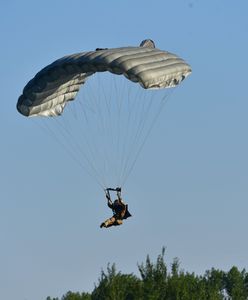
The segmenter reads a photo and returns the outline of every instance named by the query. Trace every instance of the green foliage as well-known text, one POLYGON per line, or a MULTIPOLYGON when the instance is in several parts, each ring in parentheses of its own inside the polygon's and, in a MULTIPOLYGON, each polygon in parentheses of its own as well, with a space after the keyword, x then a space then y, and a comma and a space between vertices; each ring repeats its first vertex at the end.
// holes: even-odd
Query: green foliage
POLYGON ((63 296, 61 300, 91 300, 91 295, 87 293, 83 293, 81 294, 77 292, 78 293, 74 293, 70 291, 65 295, 63 296))
POLYGON ((165 248, 162 249, 162 254, 159 255, 157 259, 156 264, 152 263, 149 256, 147 256, 145 264, 138 265, 138 267, 142 280, 142 299, 146 300, 165 299, 167 278, 167 267, 165 263, 164 258, 165 248))
POLYGON ((106 274, 103 270, 101 273, 101 276, 97 285, 92 293, 92 300, 116 300, 114 299, 123 300, 129 300, 142 299, 139 296, 141 288, 141 284, 139 279, 135 276, 133 274, 129 274, 125 275, 116 271, 115 263, 111 267, 108 265, 106 274))
MULTIPOLYGON (((148 255, 144 263, 138 264, 138 268, 140 277, 130 274, 123 274, 116 270, 115 264, 107 266, 107 271, 102 271, 97 283, 91 294, 87 293, 69 292, 62 297, 61 300, 228 300, 248 300, 248 274, 245 270, 239 271, 237 267, 233 267, 227 272, 215 269, 207 270, 203 276, 198 276, 193 273, 190 273, 180 270, 180 263, 178 258, 174 259, 169 270, 164 259, 165 248, 162 248, 162 253, 158 255, 157 260, 153 263, 148 255)), ((47 300, 60 300, 57 298, 47 297, 47 300)))
POLYGON ((206 294, 208 299, 215 300, 223 299, 223 291, 224 291, 226 287, 225 280, 225 273, 222 271, 212 268, 212 269, 205 272, 205 276, 204 278, 206 294))
POLYGON ((247 282, 247 278, 248 274, 247 274, 244 269, 241 273, 237 268, 238 267, 232 267, 225 277, 226 285, 226 289, 229 295, 231 296, 232 300, 247 300, 248 298, 247 282))

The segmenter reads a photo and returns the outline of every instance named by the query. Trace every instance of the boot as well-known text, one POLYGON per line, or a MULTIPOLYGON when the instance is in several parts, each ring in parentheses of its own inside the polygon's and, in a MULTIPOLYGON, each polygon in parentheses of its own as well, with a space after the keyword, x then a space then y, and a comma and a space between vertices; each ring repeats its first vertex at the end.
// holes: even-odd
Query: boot
POLYGON ((106 224, 103 222, 100 226, 100 228, 106 227, 106 224))

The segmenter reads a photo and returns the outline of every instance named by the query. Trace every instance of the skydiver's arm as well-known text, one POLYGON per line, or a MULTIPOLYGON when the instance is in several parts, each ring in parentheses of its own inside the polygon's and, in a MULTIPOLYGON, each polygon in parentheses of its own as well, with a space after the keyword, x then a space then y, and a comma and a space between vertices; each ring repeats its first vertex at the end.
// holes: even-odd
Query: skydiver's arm
POLYGON ((120 202, 123 202, 121 196, 121 188, 118 187, 114 190, 116 190, 118 199, 120 202))
POLYGON ((108 199, 108 203, 107 203, 109 208, 113 209, 111 208, 113 208, 113 204, 110 196, 109 189, 108 189, 106 190, 105 190, 107 201, 108 199))
POLYGON ((109 200, 111 200, 109 189, 106 189, 105 192, 106 198, 109 200))
POLYGON ((120 193, 117 192, 117 195, 119 203, 124 207, 126 206, 126 205, 122 198, 120 193))
POLYGON ((123 200, 120 193, 117 192, 117 195, 119 203, 124 207, 126 207, 126 205, 123 200))
POLYGON ((108 207, 111 209, 113 209, 113 204, 111 200, 112 199, 108 199, 108 207))

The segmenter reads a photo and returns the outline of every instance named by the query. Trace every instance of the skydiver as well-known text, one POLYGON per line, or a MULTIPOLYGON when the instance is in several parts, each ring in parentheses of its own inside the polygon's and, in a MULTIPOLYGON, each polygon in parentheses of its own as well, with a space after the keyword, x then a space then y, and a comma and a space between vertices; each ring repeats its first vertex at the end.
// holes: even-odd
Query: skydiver
POLYGON ((121 197, 121 188, 117 187, 116 189, 110 188, 105 189, 105 193, 107 200, 107 204, 109 208, 113 210, 113 216, 105 221, 100 225, 100 228, 104 227, 107 228, 111 226, 117 226, 122 224, 123 223, 123 219, 126 219, 131 216, 131 215, 128 210, 128 205, 124 203, 121 197), (110 191, 116 191, 117 195, 117 199, 113 202, 112 202, 110 194, 110 191))

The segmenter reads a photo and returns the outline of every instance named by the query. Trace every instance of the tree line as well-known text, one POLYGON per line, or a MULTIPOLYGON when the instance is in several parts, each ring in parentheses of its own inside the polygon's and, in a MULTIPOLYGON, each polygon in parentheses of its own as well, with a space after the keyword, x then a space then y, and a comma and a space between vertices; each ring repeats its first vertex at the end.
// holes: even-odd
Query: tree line
POLYGON ((163 248, 161 254, 159 254, 155 262, 152 262, 148 254, 145 262, 138 264, 139 277, 133 274, 123 274, 117 270, 115 264, 108 265, 106 271, 102 270, 98 282, 91 293, 81 292, 68 292, 60 298, 55 298, 47 297, 46 300, 248 300, 248 274, 245 269, 241 270, 234 266, 227 272, 213 268, 205 272, 204 275, 197 275, 193 273, 186 272, 180 268, 179 258, 175 258, 169 268, 164 260, 165 248, 163 248))

